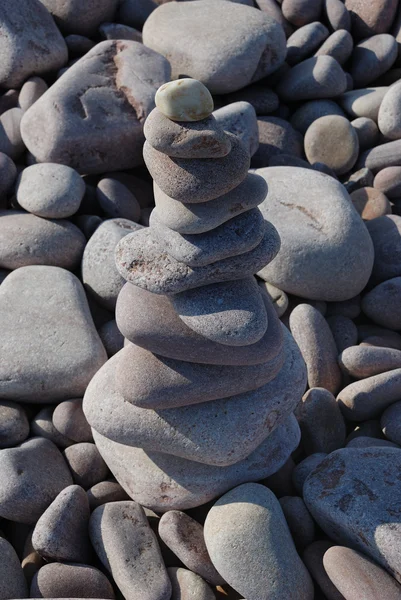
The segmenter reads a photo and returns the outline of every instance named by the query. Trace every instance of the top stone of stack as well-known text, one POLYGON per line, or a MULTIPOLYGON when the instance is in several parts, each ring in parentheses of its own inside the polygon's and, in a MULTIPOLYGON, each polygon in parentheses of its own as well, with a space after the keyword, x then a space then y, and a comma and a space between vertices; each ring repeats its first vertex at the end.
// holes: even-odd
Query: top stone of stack
POLYGON ((186 122, 199 121, 211 115, 214 107, 212 97, 209 91, 201 82, 188 78, 178 80, 169 82, 161 86, 156 92, 155 101, 156 106, 163 115, 174 121, 182 121, 186 122))

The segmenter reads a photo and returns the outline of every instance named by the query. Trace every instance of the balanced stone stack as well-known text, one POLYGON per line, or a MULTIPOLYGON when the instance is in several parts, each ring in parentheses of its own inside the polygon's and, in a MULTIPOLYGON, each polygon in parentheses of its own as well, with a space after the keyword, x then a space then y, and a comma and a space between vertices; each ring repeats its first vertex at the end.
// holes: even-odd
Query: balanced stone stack
POLYGON ((263 479, 276 472, 287 460, 299 443, 300 431, 293 412, 304 391, 306 380, 305 364, 290 333, 280 323, 272 303, 253 276, 275 257, 281 244, 277 231, 256 208, 268 194, 265 179, 248 171, 250 163, 249 150, 238 137, 223 130, 213 117, 213 101, 207 88, 194 79, 183 79, 163 85, 156 94, 156 106, 145 123, 144 159, 153 178, 156 204, 148 227, 123 237, 116 248, 116 265, 127 282, 118 296, 116 315, 117 325, 126 339, 126 346, 104 365, 89 384, 84 400, 84 409, 98 449, 119 483, 134 500, 157 511, 189 508, 203 504, 239 484, 263 479))

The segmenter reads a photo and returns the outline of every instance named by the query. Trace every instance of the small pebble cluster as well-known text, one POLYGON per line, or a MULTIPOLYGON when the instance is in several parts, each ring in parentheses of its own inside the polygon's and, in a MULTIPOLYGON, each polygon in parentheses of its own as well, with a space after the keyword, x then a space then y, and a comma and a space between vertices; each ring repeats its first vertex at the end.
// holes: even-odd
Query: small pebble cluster
POLYGON ((0 600, 34 599, 161 600, 401 600, 401 2, 395 0, 165 0, 0 0, 0 521, 0 600))

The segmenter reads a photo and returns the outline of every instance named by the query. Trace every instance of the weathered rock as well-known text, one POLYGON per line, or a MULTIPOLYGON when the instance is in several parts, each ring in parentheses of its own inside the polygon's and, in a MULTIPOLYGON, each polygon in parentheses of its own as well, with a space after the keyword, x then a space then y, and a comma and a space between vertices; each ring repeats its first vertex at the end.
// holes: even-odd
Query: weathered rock
POLYGON ((171 587, 156 538, 149 525, 142 507, 134 501, 108 503, 95 509, 91 516, 89 529, 91 541, 100 560, 113 577, 116 584, 124 597, 134 600, 169 600, 171 593, 171 587))
POLYGON ((306 392, 297 408, 295 413, 301 429, 303 448, 308 455, 316 453, 329 453, 344 446, 346 434, 346 428, 344 420, 334 397, 329 391, 323 388, 311 388, 306 392))
POLYGON ((213 563, 219 572, 234 589, 249 598, 259 598, 268 595, 273 598, 313 599, 313 584, 307 571, 297 553, 287 524, 279 503, 272 492, 262 485, 250 483, 239 486, 222 496, 211 509, 206 518, 204 531, 206 545, 213 563))
POLYGON ((98 483, 106 479, 109 474, 108 468, 95 445, 96 444, 85 442, 80 442, 69 447, 62 453, 70 470, 75 483, 79 486, 81 486, 86 490, 98 483))
POLYGON ((288 307, 289 302, 287 294, 278 288, 267 282, 258 279, 258 283, 263 293, 266 293, 272 302, 278 317, 281 317, 286 311, 288 307))
POLYGON ((349 197, 340 183, 332 178, 320 173, 293 167, 270 167, 256 172, 265 178, 269 188, 268 199, 259 207, 267 220, 277 227, 281 241, 280 251, 275 259, 258 273, 260 277, 286 291, 310 299, 336 301, 348 299, 358 294, 365 286, 369 278, 373 263, 373 246, 364 224, 350 202, 349 197))
POLYGON ((310 455, 306 458, 296 465, 292 472, 292 480, 295 488, 297 492, 300 496, 303 496, 303 487, 306 480, 310 473, 312 473, 317 467, 324 459, 328 455, 325 453, 315 453, 310 455))
POLYGON ((69 564, 54 562, 45 565, 37 572, 32 581, 30 592, 31 597, 40 598, 50 598, 67 597, 71 598, 84 597, 96 597, 113 600, 115 597, 113 589, 106 576, 100 571, 94 567, 84 564, 71 563, 69 564))
POLYGON ((29 423, 26 413, 22 407, 15 403, 4 400, 0 400, 0 448, 5 448, 14 446, 24 441, 29 436, 29 423))
POLYGON ((7 307, 0 311, 2 338, 0 347, 1 353, 0 388, 2 397, 21 401, 46 403, 81 396, 93 375, 106 360, 106 354, 95 329, 83 289, 78 279, 69 272, 59 268, 42 266, 32 266, 19 269, 10 274, 0 287, 0 306, 7 307))
POLYGON ((296 65, 287 73, 282 78, 276 90, 281 99, 285 101, 296 101, 335 97, 345 92, 347 87, 346 77, 344 72, 338 62, 330 56, 318 56, 306 60, 296 65))
POLYGON ((6 600, 9 598, 26 598, 28 595, 28 589, 26 580, 20 562, 18 555, 13 547, 4 537, 0 536, 0 554, 1 558, 0 565, 0 598, 6 600))
POLYGON ((71 476, 61 454, 55 445, 48 440, 41 438, 33 438, 14 448, 0 450, 0 513, 1 517, 20 523, 34 524, 59 493, 66 487, 72 484, 71 476))
POLYGON ((0 54, 2 58, 0 73, 0 85, 7 88, 20 87, 27 78, 34 74, 38 75, 58 70, 67 62, 68 54, 66 45, 52 18, 42 3, 37 0, 28 0, 21 5, 16 4, 11 0, 4 0, 0 7, 0 25, 2 31, 0 49, 0 54))
POLYGON ((172 66, 172 79, 177 79, 181 74, 200 80, 213 94, 233 92, 272 73, 284 62, 286 45, 284 31, 279 23, 262 12, 235 3, 225 4, 208 0, 187 3, 167 3, 157 8, 146 21, 143 31, 144 44, 168 58, 172 66), (227 22, 231 23, 229 29, 223 28, 227 22))
POLYGON ((301 104, 301 106, 295 110, 290 119, 290 121, 294 128, 304 134, 313 122, 324 116, 333 115, 345 116, 343 111, 334 100, 323 99, 321 100, 311 100, 301 104))
POLYGON ((142 164, 143 124, 147 116, 154 107, 154 96, 157 88, 170 77, 169 63, 161 56, 137 42, 119 40, 101 42, 65 72, 37 102, 25 113, 21 125, 23 141, 38 162, 53 162, 67 165, 87 174, 130 168, 142 164))
POLYGON ((359 141, 355 130, 348 120, 342 116, 334 115, 328 115, 315 120, 310 126, 306 132, 304 141, 305 153, 310 163, 320 162, 327 165, 337 174, 343 174, 349 171, 354 165, 358 157, 359 151, 359 141))

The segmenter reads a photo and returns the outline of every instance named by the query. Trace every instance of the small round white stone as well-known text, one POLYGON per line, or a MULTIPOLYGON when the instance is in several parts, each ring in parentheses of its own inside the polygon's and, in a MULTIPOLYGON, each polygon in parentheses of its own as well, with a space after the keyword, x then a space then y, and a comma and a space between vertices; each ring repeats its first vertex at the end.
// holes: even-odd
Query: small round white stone
POLYGON ((208 89, 199 81, 195 79, 186 78, 169 82, 161 86, 156 93, 155 100, 156 106, 162 114, 174 121, 181 121, 188 122, 199 121, 206 118, 212 113, 214 108, 213 99, 208 89))

